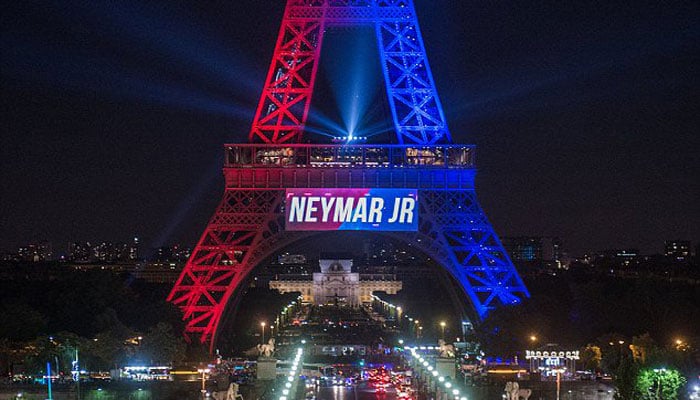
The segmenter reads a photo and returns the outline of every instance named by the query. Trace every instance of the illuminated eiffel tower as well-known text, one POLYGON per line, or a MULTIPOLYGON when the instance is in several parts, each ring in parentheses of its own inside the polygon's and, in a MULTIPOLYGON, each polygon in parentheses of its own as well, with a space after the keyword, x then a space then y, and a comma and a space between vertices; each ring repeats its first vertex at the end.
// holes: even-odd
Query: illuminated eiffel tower
POLYGON ((453 144, 429 67, 412 0, 288 0, 273 57, 249 137, 250 144, 225 144, 225 192, 221 201, 168 298, 183 310, 187 337, 214 346, 218 327, 227 306, 234 302, 247 277, 260 262, 291 244, 318 235, 319 231, 286 229, 286 195, 290 189, 335 191, 350 190, 412 190, 417 198, 418 221, 414 230, 377 232, 412 245, 446 269, 463 290, 472 311, 471 318, 482 319, 495 307, 516 304, 530 295, 477 201, 474 187, 475 165, 475 146, 453 144), (325 32, 328 27, 366 25, 375 30, 388 99, 398 144, 377 145, 344 143, 335 145, 301 144, 308 115, 325 32))

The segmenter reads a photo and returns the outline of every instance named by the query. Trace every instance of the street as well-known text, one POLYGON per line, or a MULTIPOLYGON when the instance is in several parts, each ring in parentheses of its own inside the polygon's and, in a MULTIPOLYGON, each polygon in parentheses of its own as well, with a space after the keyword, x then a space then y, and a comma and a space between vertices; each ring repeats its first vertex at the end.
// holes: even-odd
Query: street
POLYGON ((316 395, 317 400, 397 400, 396 391, 393 387, 387 388, 385 393, 375 393, 375 389, 364 382, 351 387, 335 386, 321 387, 317 390, 316 395))

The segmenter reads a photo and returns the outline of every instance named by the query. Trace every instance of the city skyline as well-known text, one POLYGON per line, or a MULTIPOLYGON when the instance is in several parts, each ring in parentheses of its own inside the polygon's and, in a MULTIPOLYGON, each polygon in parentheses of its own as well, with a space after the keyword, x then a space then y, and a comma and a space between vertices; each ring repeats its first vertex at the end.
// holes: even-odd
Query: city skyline
MULTIPOLYGON (((138 237, 134 237, 132 241, 106 240, 90 240, 74 241, 66 244, 65 248, 48 241, 36 241, 22 244, 17 248, 10 251, 0 250, 0 259, 7 261, 27 260, 31 254, 39 258, 35 261, 70 261, 124 262, 170 260, 186 261, 195 247, 172 242, 156 248, 146 248, 142 246, 138 237)), ((622 247, 610 247, 595 249, 587 249, 582 253, 573 254, 569 251, 563 238, 540 236, 504 236, 501 240, 511 259, 516 265, 530 261, 562 261, 565 265, 571 262, 578 262, 588 260, 593 257, 623 257, 643 258, 651 256, 673 257, 676 261, 689 262, 693 257, 697 257, 700 245, 692 241, 678 238, 665 240, 652 252, 642 252, 636 246, 622 247)), ((299 243, 286 247, 283 252, 274 253, 272 258, 293 255, 312 259, 321 257, 336 239, 332 235, 310 243, 299 243)), ((386 247, 392 251, 405 253, 406 249, 398 243, 379 237, 374 240, 369 238, 361 239, 354 237, 355 242, 345 248, 346 253, 360 258, 368 256, 367 243, 373 243, 381 248, 386 247)), ((347 243, 348 238, 344 237, 341 241, 347 243)))
MULTIPOLYGON (((573 254, 587 250, 635 247, 646 253, 662 253, 664 240, 680 238, 697 243, 700 232, 698 199, 700 168, 692 161, 699 147, 696 88, 692 76, 699 28, 691 23, 698 7, 689 3, 628 6, 622 2, 571 6, 554 3, 535 5, 508 4, 472 6, 445 1, 436 3, 416 2, 431 65, 455 142, 477 144, 479 200, 500 236, 537 235, 562 237, 573 254)), ((109 7, 68 2, 57 10, 28 3, 11 5, 2 41, 3 112, 0 249, 7 252, 36 239, 62 243, 89 238, 128 238, 137 233, 149 249, 176 242, 193 247, 221 196, 221 145, 226 142, 245 142, 271 54, 283 7, 275 2, 249 1, 215 4, 204 10, 188 5, 123 3, 109 7)))

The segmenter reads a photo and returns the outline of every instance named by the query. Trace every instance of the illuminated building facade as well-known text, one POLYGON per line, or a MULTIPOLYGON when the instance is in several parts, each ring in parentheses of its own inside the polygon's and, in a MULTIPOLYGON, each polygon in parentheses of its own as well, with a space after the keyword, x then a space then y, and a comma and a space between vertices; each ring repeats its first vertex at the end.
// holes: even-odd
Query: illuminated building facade
POLYGON ((319 259, 320 271, 313 273, 311 280, 305 279, 277 279, 269 281, 269 287, 282 293, 297 292, 301 293, 303 302, 317 305, 330 304, 339 304, 351 306, 357 306, 372 302, 372 293, 381 291, 390 294, 396 294, 402 287, 402 282, 395 280, 364 280, 359 273, 352 272, 353 259, 347 258, 343 259, 319 259))
POLYGON ((72 242, 69 244, 68 261, 78 263, 89 263, 102 262, 106 263, 123 262, 133 262, 138 260, 139 256, 139 239, 135 237, 132 243, 127 243, 119 242, 115 243, 109 242, 72 242))
POLYGON ((561 350, 549 345, 543 350, 526 350, 526 354, 525 358, 530 362, 530 373, 538 373, 545 377, 552 377, 562 373, 562 377, 571 378, 576 372, 576 361, 580 359, 579 350, 561 350))
POLYGON ((53 259, 53 254, 52 247, 51 243, 47 242, 41 242, 37 243, 33 243, 23 246, 18 249, 18 256, 19 260, 29 262, 38 262, 49 261, 53 259))
POLYGON ((670 259, 674 261, 681 262, 685 262, 689 261, 690 256, 691 242, 687 240, 670 240, 665 242, 665 248, 664 255, 670 259))
POLYGON ((504 237, 503 242, 504 246, 507 250, 512 260, 517 263, 522 262, 530 263, 541 262, 543 259, 543 239, 540 237, 527 237, 524 236, 520 237, 504 237))

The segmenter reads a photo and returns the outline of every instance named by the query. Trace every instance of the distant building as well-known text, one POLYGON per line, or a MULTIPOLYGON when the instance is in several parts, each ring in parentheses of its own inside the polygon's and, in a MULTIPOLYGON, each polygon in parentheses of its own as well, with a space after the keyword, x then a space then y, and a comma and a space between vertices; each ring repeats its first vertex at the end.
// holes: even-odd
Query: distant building
POLYGON ((150 262, 152 263, 137 264, 135 268, 130 271, 132 276, 137 279, 142 279, 146 282, 164 284, 172 284, 176 282, 182 271, 184 263, 176 263, 170 262, 166 263, 150 262))
POLYGON ((162 263, 156 262, 134 263, 105 263, 101 262, 93 263, 75 263, 71 263, 67 266, 76 271, 93 271, 97 270, 104 271, 109 271, 116 274, 127 274, 136 279, 141 279, 147 282, 162 284, 174 284, 180 275, 183 268, 183 263, 162 263))
POLYGON ((134 261, 139 259, 139 239, 138 237, 134 237, 132 244, 129 248, 128 251, 129 252, 128 257, 130 260, 134 260, 134 261))
POLYGON ((507 251, 512 261, 516 264, 538 264, 542 262, 543 258, 543 237, 533 237, 521 236, 519 237, 503 237, 503 245, 507 251))
POLYGON ((623 249, 615 251, 615 258, 619 261, 621 266, 629 266, 633 264, 638 263, 640 254, 639 255, 639 250, 635 249, 623 249))
POLYGON ((68 256, 67 261, 77 263, 125 263, 137 261, 139 256, 139 239, 135 237, 132 243, 126 243, 120 242, 114 243, 106 241, 100 242, 73 242, 69 243, 68 256))
POLYGON ((68 259, 69 261, 79 263, 89 263, 92 259, 91 255, 92 253, 91 246, 89 242, 69 242, 68 259))
POLYGON ((307 263, 307 259, 305 255, 301 254, 295 254, 285 253, 277 256, 277 263, 281 265, 288 264, 303 265, 307 263))
POLYGON ((22 246, 18 249, 17 256, 18 261, 30 262, 40 262, 49 261, 53 260, 53 255, 52 246, 50 242, 36 242, 38 243, 33 243, 22 246))
POLYGON ((4 261, 14 262, 18 262, 20 261, 19 256, 17 253, 9 252, 4 252, 0 257, 1 260, 4 261))
POLYGON ((669 240, 665 242, 665 246, 664 255, 668 258, 674 261, 679 262, 688 262, 690 259, 691 253, 691 242, 687 240, 669 240))
POLYGON ((278 255, 270 263, 261 265, 257 270, 254 278, 251 284, 254 287, 268 287, 270 280, 279 279, 279 276, 285 276, 285 280, 307 279, 311 277, 314 269, 306 255, 302 254, 294 254, 284 253, 278 255))
POLYGON ((568 256, 564 249, 562 240, 557 237, 544 237, 542 240, 542 256, 544 262, 558 269, 564 268, 568 268, 570 261, 568 256))
POLYGON ((416 250, 410 242, 398 245, 392 241, 379 238, 371 239, 367 239, 362 242, 362 262, 366 264, 375 266, 384 264, 401 265, 413 265, 417 262, 424 262, 426 258, 420 251, 416 250))
MULTIPOLYGON (((314 304, 340 304, 352 306, 357 306, 364 303, 372 303, 372 293, 381 291, 391 294, 396 294, 402 287, 402 282, 392 279, 362 279, 360 274, 352 271, 353 260, 345 256, 325 258, 322 257, 319 261, 321 272, 314 272, 310 280, 301 278, 285 280, 283 275, 281 279, 270 280, 269 287, 282 293, 295 292, 300 292, 304 302, 314 304)), ((383 274, 380 278, 386 278, 383 274)))
POLYGON ((612 249, 597 251, 589 255, 585 255, 581 262, 595 267, 602 268, 611 272, 616 271, 616 273, 625 270, 629 271, 635 268, 637 268, 644 259, 640 254, 639 249, 631 249, 612 249))
POLYGON ((162 262, 166 262, 172 259, 173 257, 173 247, 163 246, 158 248, 157 248, 155 253, 154 256, 155 261, 162 262))
POLYGON ((516 266, 523 267, 534 267, 552 269, 567 269, 570 263, 569 258, 564 249, 562 241, 559 237, 522 236, 516 237, 503 237, 502 243, 508 254, 511 260, 516 266))

